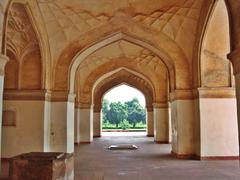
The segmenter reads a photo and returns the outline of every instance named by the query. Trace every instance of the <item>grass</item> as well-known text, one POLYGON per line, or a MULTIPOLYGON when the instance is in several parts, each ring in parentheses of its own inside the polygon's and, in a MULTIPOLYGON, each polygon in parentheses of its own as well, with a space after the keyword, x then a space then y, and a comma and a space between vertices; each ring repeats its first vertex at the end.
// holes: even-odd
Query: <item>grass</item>
MULTIPOLYGON (((103 123, 102 128, 104 130, 115 130, 113 131, 117 130, 121 130, 124 128, 121 128, 120 124, 118 128, 117 128, 115 124, 107 123, 103 123)), ((132 125, 125 130, 128 130, 134 131, 142 130, 146 130, 146 124, 141 123, 137 123, 135 127, 132 126, 132 125)))

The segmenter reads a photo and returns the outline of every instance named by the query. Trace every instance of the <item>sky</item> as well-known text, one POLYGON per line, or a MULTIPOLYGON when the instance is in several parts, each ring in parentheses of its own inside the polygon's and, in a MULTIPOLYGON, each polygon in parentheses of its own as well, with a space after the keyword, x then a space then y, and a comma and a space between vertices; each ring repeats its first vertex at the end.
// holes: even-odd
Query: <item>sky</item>
POLYGON ((110 90, 110 91, 105 94, 104 98, 108 100, 110 101, 108 102, 117 102, 119 101, 123 103, 124 102, 132 100, 135 96, 137 98, 142 106, 143 107, 145 107, 145 98, 143 94, 139 91, 136 89, 126 85, 121 85, 117 87, 110 90))

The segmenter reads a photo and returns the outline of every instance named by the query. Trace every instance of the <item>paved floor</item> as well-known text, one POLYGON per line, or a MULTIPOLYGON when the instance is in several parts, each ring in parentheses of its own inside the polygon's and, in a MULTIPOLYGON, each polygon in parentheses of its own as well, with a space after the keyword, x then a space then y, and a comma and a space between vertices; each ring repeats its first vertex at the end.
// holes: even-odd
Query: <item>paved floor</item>
MULTIPOLYGON (((75 180, 174 180, 200 180, 240 180, 240 170, 238 161, 207 161, 185 160, 174 159, 170 154, 171 149, 170 145, 161 145, 153 143, 153 138, 149 138, 144 136, 131 136, 125 135, 120 137, 116 136, 107 136, 100 138, 96 138, 92 144, 87 145, 79 145, 75 147, 75 180), (139 150, 108 150, 107 147, 113 144, 134 144, 138 146, 139 150)), ((2 175, 0 175, 0 179, 5 179, 7 175, 7 167, 2 165, 2 175)))
POLYGON ((95 139, 93 143, 88 145, 80 145, 76 147, 75 158, 75 179, 78 180, 173 180, 171 179, 182 180, 206 179, 215 180, 229 180, 233 179, 240 180, 240 170, 238 161, 207 161, 185 160, 180 160, 173 158, 170 154, 170 145, 159 145, 154 143, 153 138, 149 138, 142 136, 130 137, 124 136, 120 137, 114 136, 115 137, 106 136, 104 137, 95 139), (107 149, 108 146, 112 144, 125 144, 127 143, 135 144, 140 147, 138 150, 118 150, 112 151, 107 149))

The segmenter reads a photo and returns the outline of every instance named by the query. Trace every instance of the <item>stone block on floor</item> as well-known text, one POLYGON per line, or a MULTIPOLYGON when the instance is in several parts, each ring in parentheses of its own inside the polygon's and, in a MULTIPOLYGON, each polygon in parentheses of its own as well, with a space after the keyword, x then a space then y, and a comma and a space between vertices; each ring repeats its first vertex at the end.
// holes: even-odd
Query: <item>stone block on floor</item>
POLYGON ((47 152, 49 153, 43 152, 34 152, 30 153, 22 154, 21 155, 14 157, 11 159, 10 168, 10 180, 45 180, 66 179, 73 180, 74 178, 74 163, 73 154, 47 152))

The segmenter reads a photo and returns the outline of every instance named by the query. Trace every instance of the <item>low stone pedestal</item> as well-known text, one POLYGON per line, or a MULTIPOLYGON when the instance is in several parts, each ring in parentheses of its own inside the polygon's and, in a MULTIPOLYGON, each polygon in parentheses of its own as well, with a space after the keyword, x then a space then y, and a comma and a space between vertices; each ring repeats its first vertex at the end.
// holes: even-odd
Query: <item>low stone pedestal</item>
POLYGON ((11 160, 10 167, 10 179, 13 180, 54 180, 58 179, 65 180, 73 180, 74 178, 74 163, 73 154, 61 153, 52 153, 36 152, 32 152, 34 153, 29 153, 20 155, 12 158, 11 160))

